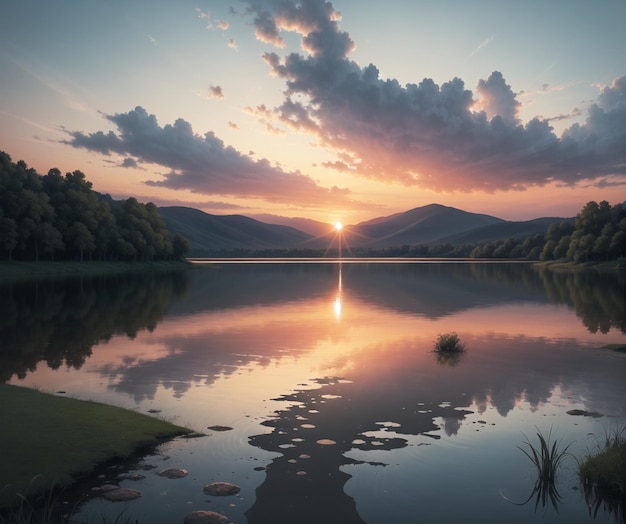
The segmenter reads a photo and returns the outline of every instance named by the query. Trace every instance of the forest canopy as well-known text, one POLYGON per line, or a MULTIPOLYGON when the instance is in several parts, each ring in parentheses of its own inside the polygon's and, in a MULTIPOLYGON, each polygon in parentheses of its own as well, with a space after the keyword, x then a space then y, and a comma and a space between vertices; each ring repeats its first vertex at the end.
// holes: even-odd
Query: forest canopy
POLYGON ((13 162, 7 153, 0 151, 0 259, 11 260, 100 260, 145 261, 179 259, 189 250, 189 242, 179 234, 172 234, 167 228, 155 205, 151 203, 144 204, 131 197, 125 200, 116 201, 93 190, 92 185, 81 171, 77 170, 64 175, 56 168, 50 169, 46 175, 40 175, 23 161, 13 162))

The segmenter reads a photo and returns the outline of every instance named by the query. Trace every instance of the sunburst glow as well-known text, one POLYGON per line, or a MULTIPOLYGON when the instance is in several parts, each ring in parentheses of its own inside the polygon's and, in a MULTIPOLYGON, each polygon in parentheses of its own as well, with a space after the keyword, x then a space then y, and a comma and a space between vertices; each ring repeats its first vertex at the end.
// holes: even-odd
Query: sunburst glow
POLYGON ((335 227, 336 231, 341 231, 343 228, 342 222, 338 221, 335 223, 335 227))

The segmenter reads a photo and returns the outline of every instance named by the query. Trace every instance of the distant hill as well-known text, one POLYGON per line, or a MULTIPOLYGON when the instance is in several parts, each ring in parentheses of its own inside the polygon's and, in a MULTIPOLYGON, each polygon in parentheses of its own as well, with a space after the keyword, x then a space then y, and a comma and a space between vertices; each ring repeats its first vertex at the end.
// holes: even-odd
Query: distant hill
POLYGON ((358 236, 369 239, 365 244, 369 247, 379 247, 396 246, 406 244, 431 244, 451 235, 459 235, 478 228, 505 222, 501 219, 487 215, 471 213, 454 208, 436 204, 431 204, 401 213, 360 223, 350 229, 358 236))
MULTIPOLYGON (((404 212, 347 226, 341 231, 342 245, 351 247, 380 248, 407 245, 479 244, 510 238, 521 238, 546 231, 552 223, 558 223, 567 219, 556 217, 548 217, 519 222, 512 222, 488 215, 472 213, 437 204, 431 204, 404 212)), ((306 249, 325 249, 337 246, 337 233, 326 224, 305 219, 278 217, 271 215, 261 215, 275 223, 267 223, 240 215, 219 216, 208 214, 197 209, 182 207, 160 207, 159 211, 169 229, 186 237, 191 243, 191 256, 201 256, 210 252, 240 250, 285 249, 293 248, 306 249), (291 226, 296 223, 307 230, 291 226)))
POLYGON ((468 244, 481 244, 509 238, 522 238, 545 232, 554 223, 560 223, 563 221, 570 221, 574 224, 575 218, 544 217, 526 221, 522 221, 516 222, 506 221, 481 227, 440 239, 441 244, 445 244, 449 243, 453 245, 468 244))
POLYGON ((181 234, 189 240, 191 248, 190 256, 202 256, 203 252, 212 251, 242 249, 249 250, 275 248, 288 248, 310 239, 311 235, 287 226, 266 224, 248 217, 237 215, 218 216, 209 214, 193 208, 173 206, 157 208, 170 231, 181 234))
POLYGON ((286 217, 269 214, 256 214, 254 215, 246 215, 252 218, 268 224, 274 224, 288 226, 297 229, 315 237, 324 235, 333 229, 333 226, 328 223, 321 222, 310 219, 298 217, 286 217))

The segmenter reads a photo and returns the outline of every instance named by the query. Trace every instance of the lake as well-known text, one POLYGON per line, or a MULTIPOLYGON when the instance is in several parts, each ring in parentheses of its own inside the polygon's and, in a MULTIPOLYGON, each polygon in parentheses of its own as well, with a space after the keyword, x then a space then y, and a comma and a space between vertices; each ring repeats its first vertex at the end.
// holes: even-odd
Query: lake
POLYGON ((76 509, 72 522, 101 522, 103 517, 174 523, 195 509, 222 512, 234 523, 268 523, 561 522, 613 522, 615 515, 602 503, 595 517, 578 479, 575 459, 565 460, 557 478, 558 499, 537 500, 534 466, 519 448, 538 443, 537 432, 558 441, 579 459, 595 448, 607 432, 626 425, 626 355, 601 347, 626 343, 626 276, 623 271, 550 271, 521 263, 475 263, 452 261, 342 261, 326 262, 299 261, 196 264, 190 270, 172 273, 28 281, 0 285, 0 381, 152 413, 207 435, 199 438, 173 440, 152 454, 100 470, 84 483, 84 492, 105 477, 142 491, 141 499, 117 504, 94 496, 76 509), (465 352, 445 357, 432 351, 438 334, 456 332, 465 346, 465 352), (242 488, 238 496, 214 497, 203 494, 203 486, 214 481, 233 482, 242 488), (165 468, 184 468, 190 473, 182 479, 167 479, 156 474, 165 468))

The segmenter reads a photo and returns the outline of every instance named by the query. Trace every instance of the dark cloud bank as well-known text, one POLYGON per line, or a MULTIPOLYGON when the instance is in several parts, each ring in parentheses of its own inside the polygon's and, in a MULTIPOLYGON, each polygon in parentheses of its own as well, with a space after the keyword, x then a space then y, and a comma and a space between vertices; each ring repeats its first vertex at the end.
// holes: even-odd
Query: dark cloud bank
MULTIPOLYGON (((295 31, 302 35, 302 53, 278 54, 270 51, 263 56, 273 73, 286 81, 285 100, 270 113, 291 129, 315 134, 324 145, 337 151, 338 157, 327 163, 329 167, 373 179, 440 190, 521 190, 554 182, 565 185, 588 184, 601 187, 626 184, 626 76, 615 79, 588 108, 585 123, 572 125, 558 138, 547 120, 536 118, 524 124, 518 118, 520 103, 500 72, 495 71, 485 80, 480 80, 474 95, 458 77, 439 86, 427 77, 418 84, 401 85, 395 80, 382 80, 375 65, 361 66, 348 58, 355 45, 348 34, 339 28, 340 15, 328 1, 247 0, 246 15, 252 17, 258 39, 283 48, 282 30, 295 31)), ((129 112, 105 116, 117 126, 117 133, 94 133, 70 132, 69 144, 105 154, 115 153, 127 156, 126 165, 134 161, 159 164, 171 170, 162 180, 146 182, 152 185, 199 192, 257 198, 275 202, 328 204, 347 201, 348 190, 335 187, 326 190, 305 174, 284 172, 264 159, 256 161, 228 146, 213 134, 197 135, 183 118, 163 127, 141 106, 129 112)))
POLYGON ((308 54, 291 53, 283 57, 267 52, 264 57, 274 73, 287 82, 285 101, 276 110, 278 117, 293 127, 315 132, 326 145, 341 151, 341 162, 331 165, 371 178, 419 185, 435 189, 480 190, 486 191, 520 189, 555 182, 570 185, 585 181, 601 184, 626 182, 626 77, 618 78, 609 86, 603 88, 599 97, 590 107, 584 125, 574 124, 558 138, 547 121, 536 118, 524 125, 517 118, 520 103, 500 72, 496 71, 476 86, 477 98, 458 77, 440 86, 427 77, 418 84, 401 85, 395 80, 382 80, 374 64, 363 68, 347 58, 355 46, 348 34, 341 31, 337 22, 341 17, 329 2, 247 1, 249 12, 253 14, 258 38, 282 47, 281 29, 302 33, 302 47, 308 54))
POLYGON ((80 132, 70 132, 71 140, 66 142, 71 145, 108 155, 112 154, 129 155, 131 159, 123 161, 125 165, 132 164, 132 160, 160 165, 172 170, 159 181, 147 181, 147 185, 168 187, 174 189, 187 189, 206 194, 236 195, 241 197, 260 198, 271 202, 309 204, 313 201, 318 204, 346 202, 348 191, 334 187, 328 190, 320 186, 311 178, 298 172, 289 173, 271 165, 266 159, 256 161, 226 145, 211 132, 201 136, 194 133, 190 124, 182 119, 177 119, 173 125, 160 126, 155 116, 139 106, 129 112, 111 115, 106 115, 106 119, 115 124, 118 132, 98 132, 87 134, 80 132))

